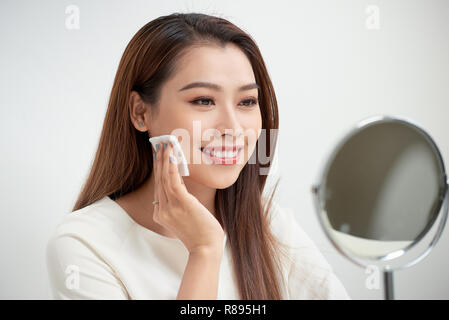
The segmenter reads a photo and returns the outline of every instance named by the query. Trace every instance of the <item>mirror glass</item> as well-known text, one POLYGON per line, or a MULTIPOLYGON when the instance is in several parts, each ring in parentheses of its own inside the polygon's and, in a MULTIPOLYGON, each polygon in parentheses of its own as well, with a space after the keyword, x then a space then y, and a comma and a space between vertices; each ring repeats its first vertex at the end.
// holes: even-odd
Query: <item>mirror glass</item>
POLYGON ((436 219, 442 203, 445 183, 444 165, 438 150, 428 135, 418 127, 405 121, 395 120, 381 120, 361 126, 341 142, 332 155, 324 171, 319 191, 322 210, 322 219, 329 236, 342 248, 360 257, 382 259, 393 252, 410 248, 415 243, 429 230, 436 219))

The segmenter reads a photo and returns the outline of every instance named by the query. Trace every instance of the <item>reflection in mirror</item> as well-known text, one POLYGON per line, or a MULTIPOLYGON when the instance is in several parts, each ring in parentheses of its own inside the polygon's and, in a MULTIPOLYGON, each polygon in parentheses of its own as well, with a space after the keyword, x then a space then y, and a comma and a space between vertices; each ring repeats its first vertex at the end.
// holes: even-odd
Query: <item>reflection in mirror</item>
POLYGON ((441 201, 440 193, 442 181, 441 177, 442 167, 433 145, 424 134, 405 122, 378 122, 367 126, 344 142, 331 160, 321 190, 325 197, 323 205, 323 219, 335 241, 354 254, 364 257, 381 257, 398 250, 405 249, 423 236, 436 219, 441 201))
MULTIPOLYGON (((331 227, 328 228, 331 233, 331 235, 338 244, 343 247, 347 250, 356 255, 363 258, 369 258, 382 257, 386 255, 403 249, 409 246, 414 241, 382 241, 353 236, 344 232, 338 231, 331 227)), ((330 226, 329 222, 327 226, 330 226)))

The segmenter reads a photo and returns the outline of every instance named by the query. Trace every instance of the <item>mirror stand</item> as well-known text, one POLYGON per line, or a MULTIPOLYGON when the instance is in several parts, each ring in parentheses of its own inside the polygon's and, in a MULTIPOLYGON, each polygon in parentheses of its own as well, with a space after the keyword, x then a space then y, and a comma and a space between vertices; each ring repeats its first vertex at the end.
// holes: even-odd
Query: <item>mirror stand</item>
POLYGON ((383 270, 384 290, 384 294, 385 300, 393 300, 394 298, 394 293, 393 274, 393 270, 388 270, 390 269, 386 268, 383 270))

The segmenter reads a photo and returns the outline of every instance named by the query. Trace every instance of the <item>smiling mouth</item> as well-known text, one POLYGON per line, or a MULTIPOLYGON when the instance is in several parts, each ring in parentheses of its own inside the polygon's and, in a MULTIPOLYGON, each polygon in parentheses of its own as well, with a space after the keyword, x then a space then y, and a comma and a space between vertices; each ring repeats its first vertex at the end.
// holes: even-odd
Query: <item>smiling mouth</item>
POLYGON ((219 149, 221 148, 217 148, 217 150, 213 149, 206 149, 202 147, 200 149, 205 155, 211 159, 216 163, 221 164, 235 164, 237 161, 243 149, 243 147, 235 147, 234 150, 223 150, 224 148, 220 150, 219 149))

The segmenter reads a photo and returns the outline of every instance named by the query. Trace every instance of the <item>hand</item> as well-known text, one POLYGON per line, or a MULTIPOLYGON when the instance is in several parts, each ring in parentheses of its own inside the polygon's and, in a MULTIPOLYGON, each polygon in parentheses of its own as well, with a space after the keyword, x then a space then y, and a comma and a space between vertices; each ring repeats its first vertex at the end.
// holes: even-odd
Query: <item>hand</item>
POLYGON ((202 252, 218 250, 222 250, 224 236, 224 232, 219 222, 207 208, 203 206, 197 198, 188 192, 182 178, 179 174, 175 157, 173 155, 173 147, 169 141, 164 149, 162 142, 159 149, 156 153, 156 161, 154 161, 154 173, 155 177, 154 200, 160 200, 158 204, 154 206, 153 217, 154 221, 173 232, 183 243, 190 253, 202 252), (171 155, 173 162, 169 162, 169 155, 171 155))

